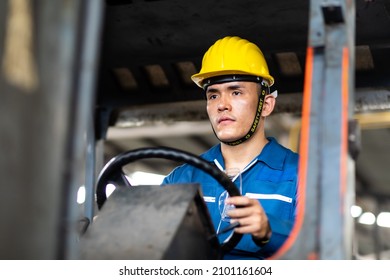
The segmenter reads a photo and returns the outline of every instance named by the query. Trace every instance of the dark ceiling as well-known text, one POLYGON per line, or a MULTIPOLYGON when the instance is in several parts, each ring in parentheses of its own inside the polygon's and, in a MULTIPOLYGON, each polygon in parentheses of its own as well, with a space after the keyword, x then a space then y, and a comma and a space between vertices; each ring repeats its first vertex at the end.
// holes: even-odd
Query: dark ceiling
MULTIPOLYGON (((250 40, 259 45, 267 60, 270 70, 276 81, 275 86, 281 94, 302 93, 303 73, 308 36, 308 23, 309 1, 289 1, 285 0, 271 1, 236 0, 213 1, 167 0, 148 0, 116 1, 106 1, 104 32, 102 40, 102 50, 99 86, 99 105, 105 108, 116 109, 134 105, 193 100, 200 99, 198 90, 188 77, 199 70, 202 56, 209 46, 218 39, 228 35, 237 35, 250 40)), ((356 82, 357 88, 389 87, 388 68, 390 55, 389 42, 390 34, 389 1, 357 0, 356 5, 356 82)))

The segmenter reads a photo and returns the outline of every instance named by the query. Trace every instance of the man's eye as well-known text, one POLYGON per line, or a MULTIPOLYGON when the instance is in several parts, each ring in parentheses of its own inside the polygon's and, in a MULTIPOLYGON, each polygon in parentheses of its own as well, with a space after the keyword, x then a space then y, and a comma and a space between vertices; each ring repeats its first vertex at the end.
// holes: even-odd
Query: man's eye
POLYGON ((212 100, 216 98, 216 95, 209 95, 208 100, 212 100))
POLYGON ((242 93, 238 91, 234 91, 233 90, 232 95, 239 95, 242 93))

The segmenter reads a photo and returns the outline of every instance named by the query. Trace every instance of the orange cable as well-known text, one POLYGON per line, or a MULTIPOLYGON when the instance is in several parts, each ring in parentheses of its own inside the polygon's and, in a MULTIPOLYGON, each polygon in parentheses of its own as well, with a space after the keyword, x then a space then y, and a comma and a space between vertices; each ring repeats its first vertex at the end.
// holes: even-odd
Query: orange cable
POLYGON ((268 259, 278 259, 289 250, 297 238, 303 224, 304 219, 306 195, 306 186, 307 170, 308 156, 310 132, 310 118, 311 100, 312 90, 313 68, 313 55, 314 51, 312 47, 308 47, 306 57, 305 76, 303 96, 304 94, 302 109, 302 125, 299 149, 299 153, 298 184, 297 216, 293 228, 289 237, 279 250, 272 256, 268 259))

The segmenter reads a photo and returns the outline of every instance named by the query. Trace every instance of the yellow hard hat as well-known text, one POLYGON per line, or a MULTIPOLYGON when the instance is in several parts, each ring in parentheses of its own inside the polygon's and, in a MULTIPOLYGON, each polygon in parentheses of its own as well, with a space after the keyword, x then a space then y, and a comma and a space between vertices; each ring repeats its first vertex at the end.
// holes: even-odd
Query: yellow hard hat
POLYGON ((270 86, 274 84, 274 78, 269 73, 268 67, 262 51, 254 44, 245 39, 235 36, 227 36, 227 37, 217 40, 208 50, 203 56, 202 67, 199 73, 193 75, 191 78, 199 87, 203 88, 206 79, 218 76, 233 75, 242 75, 260 77, 270 86))

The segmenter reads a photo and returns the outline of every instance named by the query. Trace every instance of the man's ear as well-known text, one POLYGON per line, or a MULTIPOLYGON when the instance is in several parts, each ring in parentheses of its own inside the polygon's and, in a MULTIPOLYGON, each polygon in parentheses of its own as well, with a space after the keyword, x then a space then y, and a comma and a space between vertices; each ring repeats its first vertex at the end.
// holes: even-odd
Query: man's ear
POLYGON ((274 109, 276 101, 275 97, 273 95, 269 94, 267 94, 264 99, 264 102, 262 112, 262 117, 266 117, 270 115, 274 109))

